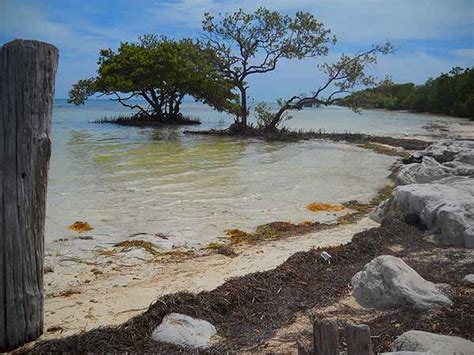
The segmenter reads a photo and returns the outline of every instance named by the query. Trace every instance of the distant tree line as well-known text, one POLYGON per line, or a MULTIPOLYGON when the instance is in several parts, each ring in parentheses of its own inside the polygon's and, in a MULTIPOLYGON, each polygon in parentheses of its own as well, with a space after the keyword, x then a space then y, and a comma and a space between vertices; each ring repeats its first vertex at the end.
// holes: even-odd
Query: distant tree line
POLYGON ((448 73, 444 73, 434 79, 430 79, 421 85, 416 85, 412 83, 396 84, 388 80, 384 81, 375 88, 370 88, 351 94, 338 103, 341 105, 348 106, 354 106, 371 109, 404 110, 415 112, 422 112, 455 116, 460 117, 465 117, 474 120, 474 68, 467 68, 455 67, 448 73))

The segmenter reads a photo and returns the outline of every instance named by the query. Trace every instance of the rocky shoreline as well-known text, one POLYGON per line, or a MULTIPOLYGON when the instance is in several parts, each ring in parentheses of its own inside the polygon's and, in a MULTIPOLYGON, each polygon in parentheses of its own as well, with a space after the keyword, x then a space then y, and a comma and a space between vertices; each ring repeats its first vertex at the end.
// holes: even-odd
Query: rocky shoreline
POLYGON ((400 169, 395 179, 400 186, 395 189, 390 199, 382 203, 372 215, 376 221, 381 221, 386 215, 397 216, 424 229, 432 231, 438 241, 447 245, 462 246, 469 248, 474 248, 474 140, 456 140, 452 141, 442 141, 412 155, 400 169))
POLYGON ((275 269, 234 278, 213 290, 196 294, 180 293, 160 297, 146 312, 120 325, 102 328, 64 338, 37 343, 31 350, 37 352, 61 351, 76 352, 102 352, 109 351, 156 352, 181 351, 190 349, 157 341, 156 331, 166 314, 177 313, 208 322, 214 327, 218 337, 209 335, 208 352, 237 351, 296 351, 296 341, 309 341, 308 330, 314 317, 335 318, 341 327, 348 322, 363 322, 371 327, 375 351, 430 351, 434 354, 444 354, 450 351, 474 351, 474 343, 467 340, 446 338, 440 340, 430 333, 454 336, 469 339, 474 333, 473 297, 474 289, 469 275, 474 271, 473 229, 474 187, 474 140, 451 140, 434 144, 406 159, 394 177, 398 184, 389 199, 381 203, 372 214, 373 219, 383 222, 381 226, 356 234, 350 243, 334 247, 323 247, 295 254, 275 269), (332 256, 330 266, 321 256, 322 251, 332 256), (440 344, 450 344, 451 348, 440 348, 440 344), (387 280, 383 284, 377 283, 379 279, 387 280), (381 293, 385 299, 376 299, 381 293), (412 333, 414 329, 425 333, 412 333))

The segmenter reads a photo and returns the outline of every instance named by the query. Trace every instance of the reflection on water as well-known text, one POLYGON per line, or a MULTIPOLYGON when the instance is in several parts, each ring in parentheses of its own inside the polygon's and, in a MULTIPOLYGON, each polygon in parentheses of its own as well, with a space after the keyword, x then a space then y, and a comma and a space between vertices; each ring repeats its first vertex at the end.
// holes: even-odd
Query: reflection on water
MULTIPOLYGON (((304 208, 311 201, 341 202, 353 199, 367 200, 383 185, 393 158, 346 145, 322 142, 280 143, 244 140, 227 137, 203 137, 184 135, 182 128, 152 129, 92 124, 87 122, 107 115, 116 115, 125 111, 111 102, 97 101, 80 108, 72 107, 57 101, 53 114, 53 147, 47 205, 46 241, 50 242, 69 234, 67 226, 77 220, 86 220, 95 228, 92 232, 98 243, 116 241, 138 232, 161 233, 170 234, 174 243, 197 247, 224 235, 225 230, 231 228, 249 229, 263 223, 278 220, 299 222, 313 219, 317 216, 304 208)), ((387 114, 378 112, 375 118, 355 115, 348 110, 337 108, 320 111, 322 119, 314 122, 309 119, 313 110, 298 112, 291 124, 296 127, 315 128, 322 122, 329 123, 328 130, 334 130, 352 120, 365 120, 364 128, 366 132, 385 130, 389 133, 412 133, 420 129, 425 116, 417 117, 417 123, 409 125, 389 117, 381 126, 379 117, 387 114)), ((217 127, 229 124, 229 118, 199 106, 189 106, 188 110, 205 121, 201 128, 217 127)), ((319 215, 324 220, 332 215, 319 215)), ((351 123, 354 128, 360 124, 351 123)))

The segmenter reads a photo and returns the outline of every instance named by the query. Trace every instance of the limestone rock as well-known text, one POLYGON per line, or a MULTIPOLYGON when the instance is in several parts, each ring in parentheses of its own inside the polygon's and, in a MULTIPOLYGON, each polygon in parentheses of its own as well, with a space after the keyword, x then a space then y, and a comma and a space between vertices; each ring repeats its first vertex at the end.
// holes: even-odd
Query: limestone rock
POLYGON ((371 212, 370 212, 369 216, 372 220, 376 222, 381 223, 386 214, 387 208, 390 203, 390 198, 383 201, 371 212))
POLYGON ((414 162, 401 167, 396 179, 398 183, 402 185, 416 183, 428 183, 450 176, 474 176, 474 141, 465 140, 453 141, 445 141, 433 144, 424 150, 415 153, 409 161, 414 162))
POLYGON ((463 280, 470 283, 474 284, 474 274, 469 274, 465 276, 463 280))
POLYGON ((428 156, 433 158, 440 163, 444 163, 449 162, 455 160, 455 158, 459 153, 470 152, 474 152, 474 140, 447 140, 445 141, 441 141, 431 145, 424 150, 419 152, 415 153, 416 156, 428 156))
POLYGON ((434 233, 438 234, 438 240, 444 244, 474 248, 474 178, 462 177, 455 177, 441 180, 431 184, 414 184, 397 187, 394 191, 391 199, 384 209, 384 216, 390 215, 402 217, 406 220, 415 218, 421 224, 434 233))
POLYGON ((447 167, 439 163, 433 158, 426 156, 422 158, 422 163, 416 163, 405 165, 401 167, 396 179, 396 182, 401 185, 404 185, 416 183, 429 183, 442 178, 457 174, 454 168, 447 167))
POLYGON ((208 348, 211 342, 211 338, 216 335, 216 328, 210 323, 201 319, 196 319, 183 314, 175 313, 170 313, 164 317, 162 322, 153 332, 152 339, 156 341, 170 343, 189 348, 208 348))
POLYGON ((396 339, 392 345, 392 350, 397 351, 421 351, 430 352, 434 355, 474 355, 474 342, 459 337, 440 335, 416 330, 412 330, 404 333, 396 339))
POLYGON ((384 309, 397 307, 409 304, 421 309, 426 309, 451 303, 451 301, 432 283, 424 279, 401 259, 390 255, 384 255, 376 258, 364 266, 363 270, 354 275, 351 281, 354 296, 359 303, 364 306, 384 309))

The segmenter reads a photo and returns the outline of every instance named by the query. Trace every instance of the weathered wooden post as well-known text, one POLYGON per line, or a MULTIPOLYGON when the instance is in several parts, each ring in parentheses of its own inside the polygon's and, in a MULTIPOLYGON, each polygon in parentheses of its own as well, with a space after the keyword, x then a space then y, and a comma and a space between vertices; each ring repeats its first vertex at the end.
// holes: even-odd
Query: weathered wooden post
POLYGON ((0 300, 0 352, 13 349, 40 336, 43 330, 43 269, 45 208, 48 165, 51 151, 50 132, 56 69, 58 64, 58 51, 56 47, 42 42, 26 40, 15 40, 2 46, 0 56, 0 300))
POLYGON ((348 325, 346 328, 347 354, 350 355, 373 355, 371 342, 370 331, 369 326, 365 325, 348 325))
POLYGON ((314 322, 313 329, 313 343, 314 349, 313 351, 315 355, 339 355, 338 336, 338 331, 336 323, 334 321, 326 320, 318 320, 314 322))

